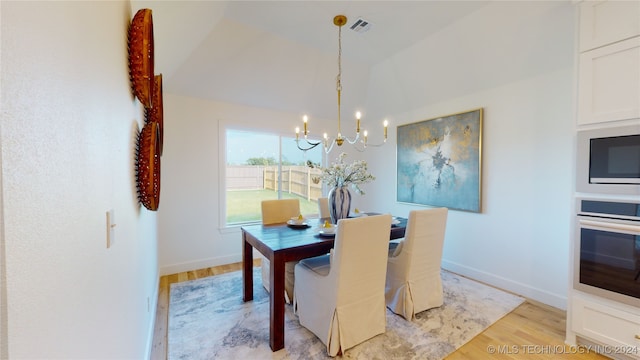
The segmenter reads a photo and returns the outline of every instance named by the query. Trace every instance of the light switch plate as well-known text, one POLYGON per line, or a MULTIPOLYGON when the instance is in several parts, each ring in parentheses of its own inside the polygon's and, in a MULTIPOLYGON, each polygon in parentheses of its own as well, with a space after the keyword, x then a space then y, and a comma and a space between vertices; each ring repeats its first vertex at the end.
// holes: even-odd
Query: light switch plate
POLYGON ((106 247, 109 248, 114 244, 115 238, 115 217, 114 210, 112 209, 106 212, 106 216, 107 236, 106 247))

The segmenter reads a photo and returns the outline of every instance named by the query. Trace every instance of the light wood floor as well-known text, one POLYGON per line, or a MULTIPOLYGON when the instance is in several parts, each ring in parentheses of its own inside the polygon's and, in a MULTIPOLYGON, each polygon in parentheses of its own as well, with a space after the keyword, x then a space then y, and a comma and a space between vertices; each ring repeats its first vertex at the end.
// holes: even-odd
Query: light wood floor
MULTIPOLYGON (((448 360, 464 360, 493 358, 508 359, 609 359, 596 353, 587 353, 585 349, 577 349, 564 345, 565 333, 565 312, 561 310, 531 301, 527 301, 508 314, 479 335, 447 357, 448 360)), ((167 356, 167 328, 170 284, 234 271, 241 270, 241 263, 236 263, 161 277, 151 360, 164 360, 167 356)), ((259 265, 259 260, 255 260, 253 265, 259 265)))

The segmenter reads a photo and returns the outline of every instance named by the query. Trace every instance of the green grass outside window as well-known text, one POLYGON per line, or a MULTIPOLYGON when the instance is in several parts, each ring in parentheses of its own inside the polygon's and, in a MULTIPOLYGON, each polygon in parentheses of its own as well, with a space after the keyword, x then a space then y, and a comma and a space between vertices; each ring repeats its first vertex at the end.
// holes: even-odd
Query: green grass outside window
MULTIPOLYGON (((272 200, 278 198, 277 192, 272 190, 236 190, 234 191, 227 191, 227 224, 231 224, 255 221, 261 220, 261 201, 266 200, 272 200)), ((283 192, 281 198, 299 198, 301 213, 304 215, 318 214, 318 206, 316 200, 308 201, 307 199, 294 194, 283 192)))

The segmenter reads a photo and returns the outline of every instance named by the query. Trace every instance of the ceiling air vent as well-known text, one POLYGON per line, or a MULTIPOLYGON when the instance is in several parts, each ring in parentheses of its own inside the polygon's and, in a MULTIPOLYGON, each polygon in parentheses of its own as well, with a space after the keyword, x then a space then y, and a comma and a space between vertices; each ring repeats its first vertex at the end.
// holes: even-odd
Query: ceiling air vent
POLYGON ((358 18, 350 27, 350 29, 354 31, 359 33, 363 33, 369 30, 371 26, 371 23, 367 21, 362 18, 358 18))

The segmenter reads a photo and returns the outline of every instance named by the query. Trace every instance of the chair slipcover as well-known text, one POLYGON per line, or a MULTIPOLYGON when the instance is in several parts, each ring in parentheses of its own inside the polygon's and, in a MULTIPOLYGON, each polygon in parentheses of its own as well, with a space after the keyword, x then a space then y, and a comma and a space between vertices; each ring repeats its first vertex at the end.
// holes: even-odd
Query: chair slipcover
POLYGON ((314 333, 327 347, 328 355, 334 356, 368 339, 385 332, 386 322, 386 310, 384 292, 388 247, 391 225, 391 215, 378 215, 366 217, 339 220, 334 246, 330 254, 302 260, 295 267, 294 307, 299 317, 300 324, 314 333))
POLYGON ((393 312, 402 316, 408 320, 412 320, 416 313, 432 308, 441 306, 443 302, 443 295, 441 275, 441 263, 448 208, 433 208, 421 210, 410 211, 404 239, 396 247, 390 246, 387 269, 385 295, 387 305, 393 312))
POLYGON ((329 218, 330 214, 328 202, 328 198, 324 197, 322 198, 318 198, 319 217, 322 218, 329 218))
MULTIPOLYGON (((262 221, 263 225, 280 224, 285 223, 293 217, 300 215, 300 207, 298 199, 279 199, 275 200, 266 200, 262 201, 261 205, 262 221)), ((285 265, 285 300, 290 303, 293 296, 294 278, 294 267, 297 262, 287 262, 285 265)), ((270 291, 270 262, 264 255, 260 254, 261 258, 261 267, 262 281, 263 285, 268 292, 270 291)))

